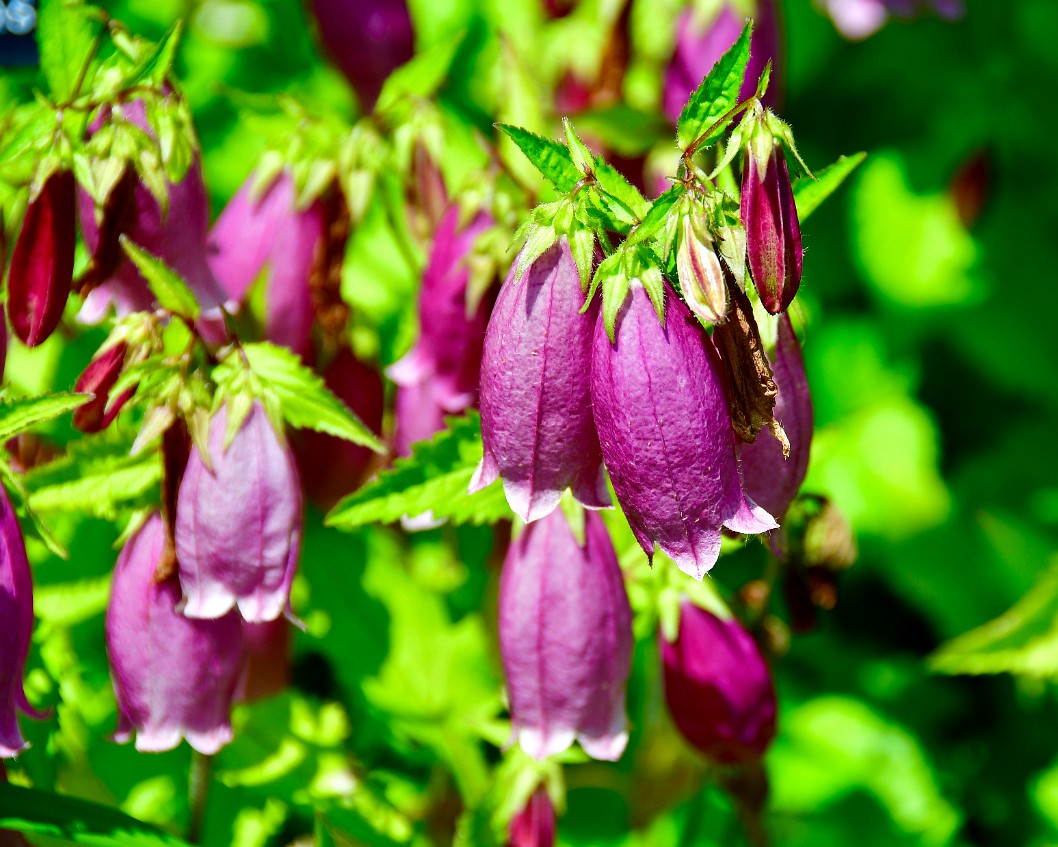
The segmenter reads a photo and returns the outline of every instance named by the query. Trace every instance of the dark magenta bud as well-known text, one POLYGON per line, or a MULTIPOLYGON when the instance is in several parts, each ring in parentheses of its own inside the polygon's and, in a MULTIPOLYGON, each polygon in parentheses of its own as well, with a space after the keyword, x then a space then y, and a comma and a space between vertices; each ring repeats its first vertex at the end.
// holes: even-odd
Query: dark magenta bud
POLYGON ((127 742, 135 732, 136 750, 159 753, 177 746, 183 737, 198 752, 212 755, 231 739, 230 708, 242 657, 240 618, 233 612, 214 620, 192 620, 177 612, 182 596, 176 578, 156 579, 159 563, 166 554, 166 532, 162 518, 155 512, 125 544, 115 569, 106 617, 106 643, 120 714, 115 740, 127 742))
POLYGON ((723 388, 716 351, 696 320, 666 284, 665 327, 661 325, 645 289, 634 279, 629 296, 617 318, 614 344, 610 343, 602 317, 596 322, 591 381, 593 406, 603 457, 619 502, 636 537, 650 558, 657 544, 683 571, 700 580, 719 557, 722 526, 741 533, 761 533, 777 527, 773 518, 743 493, 727 399, 723 388))
MULTIPOLYGON (((694 8, 687 8, 679 17, 675 49, 664 76, 663 110, 674 124, 691 96, 716 63, 738 38, 745 24, 744 4, 724 0, 710 5, 711 12, 704 17, 694 8)), ((750 41, 751 54, 739 95, 740 101, 752 96, 768 61, 773 63, 771 82, 761 101, 767 106, 773 106, 778 97, 779 85, 776 65, 779 51, 779 30, 774 0, 755 0, 753 13, 754 29, 750 41)))
POLYGON ((748 148, 745 158, 741 198, 741 221, 746 231, 748 264, 762 303, 769 313, 774 314, 785 311, 796 294, 801 280, 803 250, 798 217, 785 157, 781 145, 774 144, 763 168, 755 155, 748 148))
POLYGON ((584 542, 579 544, 562 510, 558 510, 527 526, 509 548, 503 567, 499 596, 499 640, 510 703, 513 735, 527 754, 539 759, 561 752, 578 739, 587 754, 601 760, 618 760, 626 745, 625 685, 629 674, 632 645, 631 613, 620 567, 604 523, 596 513, 584 512, 584 542))
POLYGON ((487 330, 481 370, 481 406, 484 455, 469 487, 472 493, 502 477, 505 494, 513 511, 527 523, 549 514, 558 504, 564 490, 570 488, 575 498, 590 509, 611 505, 602 468, 602 457, 591 411, 590 380, 591 346, 598 306, 597 297, 587 314, 579 314, 584 301, 578 269, 566 238, 561 238, 530 265, 520 280, 515 280, 516 261, 498 296, 487 330))
POLYGON ((16 710, 38 719, 45 717, 30 706, 25 696, 23 684, 23 673, 30 646, 34 620, 32 578, 22 534, 13 508, 5 489, 0 485, 0 620, 3 624, 0 628, 0 758, 16 756, 27 746, 19 728, 16 710))
POLYGON ((222 405, 211 421, 208 442, 212 471, 196 448, 192 451, 178 493, 175 535, 181 585, 186 602, 184 614, 192 618, 220 618, 236 605, 245 621, 253 622, 270 621, 280 616, 289 606, 289 595, 300 550, 302 508, 300 484, 293 456, 288 447, 281 441, 260 402, 255 401, 229 446, 225 449, 228 407, 222 405))
POLYGON ((363 111, 371 111, 386 79, 392 71, 412 58, 414 47, 414 30, 405 0, 311 0, 311 8, 318 22, 318 32, 328 53, 356 91, 363 111))
POLYGON ((524 808, 513 817, 510 824, 508 847, 554 847, 556 822, 554 808, 547 790, 541 784, 530 797, 524 808))
POLYGON ((135 394, 135 388, 127 389, 111 401, 110 391, 122 373, 128 347, 125 341, 119 341, 100 350, 78 378, 74 388, 74 392, 95 394, 94 398, 74 411, 73 424, 80 432, 93 433, 105 429, 116 418, 122 407, 135 394))
POLYGON ((47 339, 60 321, 71 289, 76 241, 75 180, 72 171, 58 169, 49 176, 38 194, 29 204, 12 256, 8 284, 8 315, 15 334, 26 346, 35 347, 47 339))
POLYGON ((752 637, 735 619, 724 620, 684 599, 681 605, 680 623, 677 638, 671 643, 659 635, 664 674, 665 694, 671 716, 686 740, 712 761, 725 764, 744 764, 762 756, 775 734, 776 704, 774 689, 768 665, 752 637))
POLYGON ((745 491, 755 502, 780 519, 792 503, 804 481, 807 470, 813 430, 813 409, 799 342, 787 314, 779 315, 778 334, 775 353, 770 357, 774 380, 778 390, 773 413, 788 438, 790 449, 789 458, 784 458, 782 446, 769 429, 762 429, 754 443, 741 445, 743 483, 745 491))

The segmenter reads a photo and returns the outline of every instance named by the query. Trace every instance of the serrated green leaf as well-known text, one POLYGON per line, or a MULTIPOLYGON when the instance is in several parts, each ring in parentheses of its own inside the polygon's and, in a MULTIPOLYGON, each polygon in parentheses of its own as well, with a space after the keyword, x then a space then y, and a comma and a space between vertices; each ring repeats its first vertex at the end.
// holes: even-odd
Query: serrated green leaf
POLYGON ((193 293, 184 280, 160 259, 152 255, 134 243, 125 235, 120 235, 120 241, 123 249, 147 281, 160 306, 169 311, 195 320, 199 316, 201 309, 193 293))
MULTIPOLYGON (((728 51, 720 58, 684 107, 678 119, 678 139, 680 147, 686 150, 707 130, 736 105, 749 60, 752 23, 747 23, 739 37, 728 51)), ((714 128, 697 149, 705 149, 721 137, 726 127, 727 121, 714 128)))
POLYGON ((92 515, 108 520, 116 520, 119 510, 154 501, 161 476, 161 464, 156 455, 149 451, 131 457, 128 441, 122 437, 105 434, 78 441, 66 455, 54 461, 34 468, 24 476, 29 506, 40 513, 66 511, 92 515))
POLYGON ((404 97, 431 98, 447 78, 448 72, 456 53, 462 42, 462 38, 451 38, 416 56, 395 71, 386 79, 374 110, 379 113, 389 111, 404 97))
POLYGON ((22 478, 14 473, 7 461, 0 461, 0 477, 7 489, 14 497, 16 509, 22 512, 30 524, 30 528, 37 538, 55 555, 62 559, 68 558, 68 552, 43 522, 37 513, 28 505, 28 493, 23 484, 22 478))
POLYGON ((610 196, 617 199, 631 217, 627 219, 625 223, 635 223, 636 219, 640 219, 650 210, 650 204, 634 186, 612 165, 600 158, 596 160, 594 168, 595 175, 600 187, 610 196))
POLYGON ((56 394, 1 400, 0 405, 0 442, 4 442, 16 435, 44 422, 73 411, 91 399, 89 394, 60 393, 56 394))
POLYGON ((118 810, 76 798, 4 783, 0 783, 0 829, 10 829, 97 847, 188 847, 187 843, 153 826, 137 820, 118 810))
POLYGON ((91 52, 95 35, 82 3, 69 0, 41 0, 38 21, 38 40, 41 69, 49 85, 53 99, 59 102, 67 101, 73 96, 83 66, 91 52))
POLYGON ((806 176, 799 178, 793 186, 794 197, 799 220, 803 222, 813 211, 839 187, 842 183, 866 158, 866 152, 860 152, 849 156, 843 156, 819 172, 814 180, 806 176))
POLYGON ((511 517, 501 485, 496 484, 470 496, 466 491, 482 454, 480 419, 473 411, 464 418, 448 418, 449 428, 437 434, 432 440, 413 446, 411 456, 397 460, 392 469, 381 474, 374 480, 339 503, 325 519, 328 525, 346 529, 374 522, 393 522, 405 515, 418 515, 428 511, 437 519, 448 519, 456 523, 487 523, 511 517))
POLYGON ((582 174, 587 174, 593 169, 594 159, 592 152, 579 137, 568 118, 563 118, 563 123, 566 139, 566 145, 574 164, 582 174))
POLYGON ((641 243, 655 234, 666 225, 669 219, 671 209, 684 195, 686 190, 682 184, 673 186, 656 198, 642 219, 641 223, 635 228, 626 241, 629 246, 641 243))
POLYGON ((582 177, 567 147, 559 142, 545 138, 522 128, 498 123, 498 128, 504 132, 522 151, 543 176, 553 183, 558 190, 564 192, 570 192, 582 177))
POLYGON ((311 429, 339 437, 384 454, 385 449, 368 427, 337 397, 327 388, 322 378, 303 364, 295 354, 285 348, 263 342, 244 345, 242 349, 253 373, 261 382, 266 390, 271 390, 279 401, 284 419, 293 427, 311 429))

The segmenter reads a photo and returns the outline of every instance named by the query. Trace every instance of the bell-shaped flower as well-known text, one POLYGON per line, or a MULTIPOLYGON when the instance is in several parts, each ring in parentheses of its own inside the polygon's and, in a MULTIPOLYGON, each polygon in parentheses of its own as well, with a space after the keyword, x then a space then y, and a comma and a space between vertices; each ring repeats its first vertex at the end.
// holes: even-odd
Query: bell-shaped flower
MULTIPOLYGON (((675 50, 664 75, 663 110, 674 124, 691 96, 716 63, 738 38, 745 24, 745 4, 730 0, 708 5, 709 12, 705 17, 694 8, 687 8, 678 19, 675 50)), ((757 0, 750 4, 754 26, 750 44, 751 53, 739 97, 743 100, 753 95, 759 79, 768 61, 773 62, 772 79, 763 99, 765 105, 772 106, 777 97, 776 64, 779 47, 779 34, 774 0, 757 0)))
POLYGON ((59 169, 51 173, 29 204, 12 255, 8 283, 7 306, 12 329, 21 341, 32 348, 39 345, 49 337, 60 321, 71 289, 76 241, 75 179, 72 171, 59 169))
POLYGON ((545 787, 541 784, 532 794, 524 807, 512 818, 509 829, 508 847, 553 847, 555 838, 556 821, 555 811, 549 795, 545 787))
POLYGON ((795 498, 804 480, 807 471, 813 428, 813 408, 799 342, 787 314, 779 315, 776 349, 770 360, 778 391, 773 414, 785 432, 789 442, 789 458, 784 457, 782 446, 769 429, 762 430, 754 443, 741 445, 743 485, 748 495, 771 514, 781 518, 795 498))
POLYGON ((387 375, 399 386, 396 431, 397 454, 405 454, 410 444, 431 436, 443 426, 443 415, 459 414, 477 403, 479 374, 487 317, 487 303, 483 298, 472 311, 468 310, 467 293, 470 272, 468 259, 478 236, 493 225, 492 217, 481 211, 465 227, 460 227, 460 209, 453 204, 446 212, 438 229, 424 274, 419 299, 420 337, 410 352, 387 369, 387 375), (399 402, 402 394, 415 397, 415 402, 399 402))
POLYGON ((255 401, 230 444, 225 450, 228 405, 221 406, 211 421, 208 439, 210 468, 196 447, 192 452, 178 491, 175 536, 181 586, 186 602, 184 614, 192 618, 219 618, 237 605, 244 619, 252 623, 277 619, 288 607, 290 590, 300 550, 302 507, 299 477, 291 450, 280 440, 260 402, 255 401))
POLYGON ((583 543, 579 543, 561 509, 527 526, 509 548, 502 571, 499 594, 499 641, 509 697, 514 736, 527 754, 539 759, 561 752, 577 739, 592 758, 607 760, 619 759, 627 743, 625 687, 629 673, 632 644, 631 612, 616 555, 602 519, 595 512, 585 512, 583 543))
POLYGON ((311 0, 310 6, 318 22, 318 33, 328 53, 356 91, 363 112, 371 111, 386 79, 392 71, 412 58, 414 47, 414 30, 405 0, 311 0))
POLYGON ((15 756, 27 746, 20 731, 16 714, 17 710, 39 719, 44 717, 30 706, 25 696, 23 684, 23 673, 30 646, 33 627, 33 603, 32 578, 22 534, 13 507, 5 490, 0 486, 0 619, 3 623, 0 627, 0 745, 0 758, 15 756))
POLYGON ((689 743, 714 762, 726 764, 748 763, 762 755, 775 735, 776 703, 774 688, 768 665, 753 638, 735 619, 724 620, 684 599, 681 605, 679 632, 674 643, 659 635, 666 698, 670 713, 677 727, 689 743))
POLYGON ((697 321, 666 284, 665 325, 661 324, 645 289, 636 279, 617 319, 614 344, 610 343, 601 315, 596 324, 592 365, 592 403, 604 459, 619 502, 636 537, 649 557, 657 544, 683 571, 700 580, 718 559, 722 527, 745 533, 760 533, 777 527, 773 518, 744 494, 735 452, 735 441, 715 350, 697 321))
POLYGON ((115 741, 126 742, 135 734, 136 750, 154 752, 172 749, 184 738, 198 752, 211 755, 232 739, 230 709, 242 657, 241 621, 234 611, 215 620, 193 620, 179 613, 182 592, 174 575, 158 580, 159 563, 169 555, 164 521, 156 512, 127 541, 116 564, 106 616, 106 643, 120 715, 115 741))
POLYGON ((311 352, 311 331, 314 318, 311 287, 312 274, 321 257, 325 223, 322 203, 317 199, 301 210, 297 205, 293 179, 285 170, 259 192, 254 191, 255 175, 251 175, 219 216, 210 234, 209 266, 230 299, 238 303, 244 302, 251 285, 267 266, 264 296, 265 308, 264 338, 287 347, 307 360, 311 352))
POLYGON ((769 313, 777 314, 787 308, 796 294, 801 280, 803 251, 799 222, 788 170, 782 147, 775 143, 763 163, 758 161, 758 157, 748 150, 745 159, 741 195, 741 221, 746 231, 748 264, 762 303, 769 313))
POLYGON ((565 237, 560 239, 529 266, 520 280, 514 279, 514 266, 501 289, 488 325, 481 370, 481 406, 484 455, 469 488, 473 492, 502 477, 505 494, 513 511, 528 523, 549 514, 558 504, 564 490, 570 488, 575 498, 588 508, 603 508, 610 504, 602 467, 602 457, 591 411, 590 382, 591 345, 599 302, 595 300, 586 315, 579 314, 584 301, 577 266, 565 237))
MULTIPOLYGON (((210 310, 225 301, 225 296, 207 263, 207 243, 209 223, 209 205, 200 162, 197 157, 180 183, 168 183, 168 208, 165 212, 145 184, 136 178, 124 233, 128 239, 165 263, 185 280, 205 310, 210 310)), ((87 293, 78 318, 85 323, 96 323, 103 319, 112 305, 119 317, 134 311, 149 310, 155 306, 155 299, 146 281, 128 258, 122 256, 110 278, 87 293)), ((100 241, 100 226, 96 219, 94 200, 83 190, 77 199, 81 226, 87 248, 94 253, 100 241)), ((142 101, 133 101, 122 106, 122 117, 153 136, 142 101)), ((98 121, 91 129, 96 130, 102 122, 98 121)))

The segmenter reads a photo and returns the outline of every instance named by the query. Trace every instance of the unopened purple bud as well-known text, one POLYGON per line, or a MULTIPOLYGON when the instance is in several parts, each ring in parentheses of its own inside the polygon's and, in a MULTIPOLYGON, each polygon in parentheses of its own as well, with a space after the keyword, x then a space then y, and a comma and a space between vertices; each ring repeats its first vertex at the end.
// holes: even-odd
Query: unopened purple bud
POLYGON ((75 382, 74 391, 80 393, 90 393, 95 395, 94 399, 76 409, 73 415, 73 425, 83 433, 93 433, 106 429, 117 416, 123 405, 135 394, 135 388, 129 388, 111 401, 110 391, 122 373, 128 346, 123 340, 99 351, 75 382))
POLYGON ((511 819, 508 847, 553 847, 556 827, 555 810, 545 786, 539 786, 530 797, 524 808, 511 819))
POLYGON ((748 495, 763 508, 781 519, 798 493, 807 471, 813 428, 813 409, 800 345, 787 314, 779 316, 778 336, 776 350, 771 359, 773 374, 778 391, 773 414, 785 432, 790 444, 789 458, 784 458, 782 446, 769 429, 762 430, 754 443, 741 445, 743 484, 748 495))
POLYGON ((541 759, 565 750, 576 738, 593 759, 618 760, 626 745, 625 686, 629 674, 632 643, 631 612, 616 555, 602 519, 594 512, 585 512, 584 544, 578 543, 561 509, 527 526, 508 550, 501 578, 499 598, 499 639, 510 704, 513 734, 527 754, 541 759))
POLYGON ((665 696, 674 722, 687 741, 713 761, 725 764, 747 763, 762 755, 775 735, 776 707, 774 688, 768 666, 758 646, 736 619, 724 620, 686 600, 682 603, 678 636, 672 644, 659 635, 664 674, 665 696))
POLYGON ((327 51, 354 88, 364 112, 371 111, 389 73, 412 58, 414 47, 414 32, 405 0, 312 0, 311 7, 319 24, 318 31, 327 51))
POLYGON ((666 284, 665 326, 661 325, 645 289, 635 280, 630 295, 617 318, 614 345, 610 343, 602 317, 596 323, 592 364, 592 400, 603 456, 619 503, 645 552, 652 557, 656 543, 685 572, 700 580, 715 563, 720 552, 721 526, 742 533, 760 533, 777 527, 774 518, 744 495, 735 452, 735 441, 715 350, 699 324, 666 284))
POLYGON ((311 277, 322 248, 320 243, 324 233, 324 216, 321 202, 317 199, 303 209, 297 209, 293 179, 284 171, 256 199, 252 192, 254 176, 250 177, 221 213, 210 234, 209 266, 231 300, 242 304, 251 285, 267 264, 268 272, 265 290, 265 319, 264 336, 270 341, 287 347, 306 359, 310 355, 313 318, 311 277))
POLYGON ((281 442, 261 404, 256 400, 230 445, 225 449, 228 407, 223 405, 211 421, 208 442, 212 472, 196 448, 192 452, 179 489, 175 531, 180 580, 186 602, 183 614, 193 618, 219 618, 235 606, 249 623, 274 620, 288 608, 290 590, 300 550, 302 508, 299 478, 291 451, 281 442))
POLYGON ((72 171, 58 169, 48 177, 37 196, 28 206, 21 230, 13 251, 8 282, 8 315, 15 334, 26 346, 34 347, 44 342, 52 333, 60 321, 71 289, 76 238, 75 181, 72 171))
MULTIPOLYGON (((745 16, 737 7, 743 5, 724 0, 708 22, 701 22, 692 7, 684 11, 678 20, 675 50, 665 74, 663 98, 664 113, 675 124, 684 106, 716 63, 738 38, 745 24, 745 16)), ((751 54, 739 95, 741 101, 752 96, 768 61, 773 63, 771 83, 762 100, 766 106, 774 106, 779 88, 775 66, 778 56, 778 27, 774 0, 757 0, 753 14, 754 26, 750 44, 751 54)))
POLYGON ((0 619, 3 623, 0 627, 0 758, 15 756, 27 746, 20 731, 16 715, 16 709, 38 719, 44 717, 30 706, 25 696, 23 685, 24 666, 28 655, 33 627, 33 601, 31 572, 21 531, 12 505, 5 490, 0 486, 0 619))
MULTIPOLYGON (((225 296, 207 263, 207 244, 209 221, 209 206, 200 163, 197 157, 182 181, 168 184, 168 208, 165 214, 145 184, 137 178, 133 194, 131 219, 125 232, 129 240, 164 262, 187 282, 203 308, 209 310, 224 302, 225 296)), ((86 323, 97 323, 113 304, 119 317, 134 311, 154 309, 155 300, 146 281, 128 258, 122 258, 110 279, 91 291, 86 297, 78 319, 86 323)), ((78 198, 81 227, 88 250, 95 254, 101 232, 95 218, 94 200, 83 190, 78 198)), ((122 106, 124 118, 152 135, 143 102, 135 101, 122 106)))
POLYGON ((184 738, 199 752, 212 755, 231 739, 230 707, 239 671, 242 652, 240 620, 234 612, 214 620, 191 620, 177 611, 182 595, 175 577, 157 581, 158 564, 166 553, 166 534, 163 519, 156 513, 126 542, 116 565, 106 617, 106 643, 120 714, 115 740, 123 743, 136 734, 135 749, 152 753, 172 749, 184 738))
POLYGON ((514 280, 516 261, 498 296, 487 330, 481 370, 481 402, 484 455, 469 488, 473 492, 502 477, 506 497, 513 511, 528 523, 549 514, 558 504, 564 490, 570 488, 575 498, 590 509, 611 505, 602 468, 602 457, 591 411, 590 378, 591 346, 599 300, 595 299, 587 314, 579 314, 584 301, 578 269, 566 238, 561 238, 530 265, 520 280, 514 280))
POLYGON ((803 251, 798 217, 785 157, 781 146, 774 144, 762 173, 755 156, 748 149, 745 158, 741 198, 741 221, 746 231, 748 264, 762 303, 769 313, 776 314, 786 310, 796 294, 801 280, 803 251))

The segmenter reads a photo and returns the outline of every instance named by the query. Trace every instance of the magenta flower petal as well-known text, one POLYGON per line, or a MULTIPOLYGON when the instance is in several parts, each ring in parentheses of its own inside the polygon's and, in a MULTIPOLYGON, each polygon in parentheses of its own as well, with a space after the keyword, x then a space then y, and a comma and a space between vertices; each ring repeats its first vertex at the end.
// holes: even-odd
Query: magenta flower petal
POLYGON ((747 235, 747 258, 752 276, 763 304, 769 313, 777 314, 787 308, 796 294, 801 280, 803 251, 798 217, 785 158, 781 147, 777 143, 773 148, 763 173, 758 172, 756 158, 748 152, 745 158, 741 200, 741 219, 747 235))
POLYGON ((601 316, 596 324, 592 365, 592 400, 603 456, 618 499, 636 537, 649 557, 653 555, 655 543, 685 572, 700 580, 719 556, 722 525, 741 533, 761 533, 777 526, 773 518, 744 495, 735 453, 735 442, 715 351, 697 321, 666 286, 666 327, 661 326, 646 291, 635 281, 629 298, 618 317, 614 345, 610 343, 601 316))
POLYGON ((576 738, 591 757, 616 761, 626 746, 625 685, 629 674, 632 643, 631 614, 623 580, 613 547, 601 518, 590 511, 585 514, 585 545, 579 545, 562 512, 557 511, 528 526, 508 550, 501 578, 499 602, 499 639, 510 702, 514 736, 528 754, 540 759, 565 750, 576 738))
POLYGON ((513 511, 529 523, 554 510, 566 488, 587 508, 601 508, 611 505, 602 470, 602 457, 591 411, 590 380, 591 343, 598 306, 596 300, 586 315, 579 314, 584 301, 578 269, 564 237, 531 264, 520 281, 515 281, 513 268, 500 292, 487 330, 481 370, 481 404, 484 457, 471 485, 472 492, 502 476, 505 493, 513 511))
POLYGON ((224 449, 227 414, 226 405, 215 414, 210 426, 209 443, 212 474, 195 448, 192 452, 179 489, 175 531, 180 580, 186 602, 183 614, 193 618, 218 618, 237 605, 244 619, 251 622, 274 620, 288 608, 290 591, 300 547, 302 505, 299 480, 293 456, 274 431, 262 406, 256 401, 228 449, 224 449))
POLYGON ((29 705, 24 693, 23 674, 31 640, 34 619, 33 610, 32 576, 21 531, 12 505, 5 490, 0 486, 0 620, 4 621, 0 629, 0 758, 15 756, 27 746, 21 734, 16 715, 16 709, 37 718, 44 717, 29 705))
POLYGON ((755 443, 741 445, 743 484, 748 495, 770 513, 780 517, 784 515, 796 496, 806 476, 813 430, 813 408, 800 346, 787 314, 779 317, 777 348, 772 360, 773 375, 778 389, 774 415, 782 426, 790 442, 790 457, 784 458, 781 446, 768 429, 761 430, 755 443))
POLYGON ((513 817, 510 824, 510 837, 507 847, 553 847, 555 838, 555 811, 549 795, 543 786, 539 786, 530 797, 524 808, 513 817))
POLYGON ((673 644, 659 637, 664 674, 665 695, 674 722, 687 741, 712 760, 725 764, 744 763, 761 756, 775 735, 776 705, 773 683, 767 664, 754 640, 736 620, 723 620, 685 600, 681 606, 679 634, 673 644))
POLYGON ((184 738, 199 752, 212 755, 231 739, 230 708, 242 656, 240 620, 234 612, 214 620, 192 620, 177 612, 182 597, 175 577, 158 583, 155 575, 166 544, 165 526, 159 514, 153 514, 125 545, 116 565, 106 619, 106 642, 120 714, 115 740, 127 742, 135 731, 137 750, 154 752, 172 749, 184 738))

